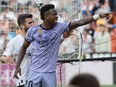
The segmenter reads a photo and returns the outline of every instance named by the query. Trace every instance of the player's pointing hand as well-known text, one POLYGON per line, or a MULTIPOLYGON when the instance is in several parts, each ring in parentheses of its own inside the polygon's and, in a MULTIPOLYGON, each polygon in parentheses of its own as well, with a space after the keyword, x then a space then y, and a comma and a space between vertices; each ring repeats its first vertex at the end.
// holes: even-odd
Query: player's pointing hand
POLYGON ((112 17, 112 13, 105 13, 98 15, 102 18, 110 19, 112 17))

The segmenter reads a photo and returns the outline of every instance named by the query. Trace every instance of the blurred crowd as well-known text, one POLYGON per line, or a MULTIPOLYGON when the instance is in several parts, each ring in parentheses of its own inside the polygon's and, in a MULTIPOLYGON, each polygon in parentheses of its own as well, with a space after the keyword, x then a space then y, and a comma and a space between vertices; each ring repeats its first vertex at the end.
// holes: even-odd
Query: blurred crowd
POLYGON ((83 2, 83 6, 82 11, 83 17, 86 17, 91 16, 95 14, 99 14, 109 12, 107 13, 112 13, 112 18, 108 19, 98 19, 97 21, 93 22, 90 24, 84 26, 83 29, 84 27, 83 34, 83 54, 90 53, 98 52, 96 53, 105 52, 116 52, 116 20, 115 22, 116 14, 116 8, 115 3, 116 5, 116 0, 84 0, 83 2))
MULTIPOLYGON (((89 53, 100 52, 116 52, 116 24, 116 8, 115 3, 116 5, 116 0, 34 0, 0 0, 0 40, 0 52, 1 54, 4 50, 8 41, 20 32, 20 30, 17 24, 17 16, 22 13, 32 13, 34 17, 35 23, 40 24, 41 22, 38 9, 34 4, 35 2, 38 3, 45 3, 43 4, 51 3, 55 5, 58 12, 59 20, 59 21, 66 20, 75 20, 81 17, 83 18, 91 16, 98 13, 112 12, 113 16, 112 18, 108 20, 104 19, 100 19, 96 21, 86 25, 82 27, 83 39, 83 54, 89 53), (80 3, 81 2, 83 3, 80 3)), ((66 51, 66 50, 67 49, 63 50, 66 51)))

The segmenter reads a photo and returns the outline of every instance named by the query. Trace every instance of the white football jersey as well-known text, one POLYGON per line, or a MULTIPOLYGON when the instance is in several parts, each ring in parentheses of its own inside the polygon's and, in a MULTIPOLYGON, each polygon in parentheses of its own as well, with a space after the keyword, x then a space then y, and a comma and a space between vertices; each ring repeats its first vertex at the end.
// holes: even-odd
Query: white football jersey
MULTIPOLYGON (((23 44, 24 40, 24 38, 19 34, 16 36, 12 39, 11 39, 7 45, 6 49, 3 54, 3 55, 8 56, 13 56, 14 60, 17 62, 19 52, 23 44)), ((26 81, 26 76, 29 69, 31 54, 31 44, 27 49, 25 56, 22 62, 20 68, 21 66, 21 77, 20 75, 18 80, 17 78, 16 84, 17 86, 21 85, 25 85, 26 81)))

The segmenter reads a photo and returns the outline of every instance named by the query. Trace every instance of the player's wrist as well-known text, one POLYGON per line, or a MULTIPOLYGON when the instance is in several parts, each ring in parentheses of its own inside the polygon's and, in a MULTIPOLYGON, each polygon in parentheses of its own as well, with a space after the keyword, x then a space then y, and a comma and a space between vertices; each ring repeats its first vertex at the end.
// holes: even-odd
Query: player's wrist
POLYGON ((17 62, 16 67, 20 67, 20 64, 18 63, 17 62))
POLYGON ((94 16, 93 14, 93 19, 96 20, 102 17, 100 17, 100 14, 99 14, 95 14, 94 16))

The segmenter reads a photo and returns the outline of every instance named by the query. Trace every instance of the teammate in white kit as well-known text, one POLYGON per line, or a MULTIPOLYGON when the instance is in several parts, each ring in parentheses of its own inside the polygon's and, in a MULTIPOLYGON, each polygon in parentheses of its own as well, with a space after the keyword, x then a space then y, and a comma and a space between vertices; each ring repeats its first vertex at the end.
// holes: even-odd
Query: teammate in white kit
POLYGON ((61 35, 66 31, 72 30, 78 27, 86 24, 96 20, 101 17, 102 18, 109 17, 109 13, 101 14, 100 15, 98 14, 91 17, 90 17, 76 21, 70 22, 57 22, 58 18, 57 13, 53 4, 49 4, 42 6, 42 8, 40 10, 41 19, 43 20, 43 23, 39 25, 33 27, 29 29, 25 38, 25 40, 19 54, 18 59, 17 65, 16 68, 14 75, 15 78, 18 78, 17 74, 21 72, 21 70, 20 65, 22 61, 26 51, 27 47, 31 44, 32 44, 32 52, 30 68, 29 72, 27 76, 27 82, 26 87, 56 87, 56 67, 60 42, 61 35))
MULTIPOLYGON (((30 27, 34 25, 34 22, 32 17, 34 17, 30 14, 21 14, 18 16, 18 20, 17 21, 19 26, 21 30, 21 33, 16 36, 12 39, 11 39, 7 45, 7 46, 4 52, 2 57, 1 58, 1 62, 7 63, 8 64, 12 64, 15 59, 17 62, 17 58, 20 50, 23 44, 25 35, 26 35, 26 33, 29 28, 30 27)), ((31 45, 30 45, 27 50, 23 61, 22 60, 21 66, 20 66, 22 70, 21 73, 21 77, 20 75, 18 80, 17 78, 16 85, 18 87, 24 87, 24 86, 26 83, 26 77, 28 70, 30 62, 31 54, 31 45)))

